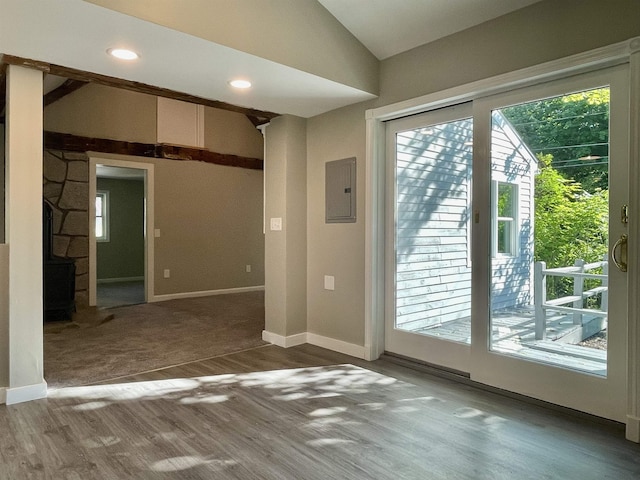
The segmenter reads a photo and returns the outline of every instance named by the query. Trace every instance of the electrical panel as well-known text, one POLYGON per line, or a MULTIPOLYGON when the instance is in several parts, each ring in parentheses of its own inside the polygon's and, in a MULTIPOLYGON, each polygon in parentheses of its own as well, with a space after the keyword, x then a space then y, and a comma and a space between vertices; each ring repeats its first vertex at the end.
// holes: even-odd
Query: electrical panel
POLYGON ((325 191, 326 213, 326 223, 352 223, 356 222, 356 157, 344 159, 325 163, 325 191))

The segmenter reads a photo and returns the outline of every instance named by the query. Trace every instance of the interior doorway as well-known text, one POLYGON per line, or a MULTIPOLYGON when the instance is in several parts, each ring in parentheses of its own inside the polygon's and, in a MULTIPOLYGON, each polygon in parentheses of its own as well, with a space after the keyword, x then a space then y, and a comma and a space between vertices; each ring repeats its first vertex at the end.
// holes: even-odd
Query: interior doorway
POLYGON ((153 168, 152 164, 100 158, 90 158, 90 219, 92 227, 90 233, 89 272, 89 305, 105 308, 149 302, 153 297, 153 168))

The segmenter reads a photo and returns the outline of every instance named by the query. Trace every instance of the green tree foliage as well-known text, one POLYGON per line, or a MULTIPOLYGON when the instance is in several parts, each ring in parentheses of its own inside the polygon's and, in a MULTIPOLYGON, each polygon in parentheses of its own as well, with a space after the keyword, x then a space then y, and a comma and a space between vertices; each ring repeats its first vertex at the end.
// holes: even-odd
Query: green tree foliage
MULTIPOLYGON (((548 268, 560 267, 573 265, 576 259, 583 259, 588 263, 600 261, 607 255, 608 233, 608 190, 599 190, 593 193, 586 192, 579 183, 565 178, 553 167, 551 155, 538 155, 540 171, 535 180, 535 220, 534 239, 535 243, 534 256, 536 261, 545 261, 548 268)), ((551 279, 548 283, 548 293, 552 298, 569 294, 572 288, 570 279, 551 279)))
POLYGON ((501 110, 531 150, 538 155, 553 155, 552 166, 566 178, 570 178, 581 184, 584 189, 591 193, 608 188, 608 158, 609 104, 610 90, 606 87, 508 107, 501 110))

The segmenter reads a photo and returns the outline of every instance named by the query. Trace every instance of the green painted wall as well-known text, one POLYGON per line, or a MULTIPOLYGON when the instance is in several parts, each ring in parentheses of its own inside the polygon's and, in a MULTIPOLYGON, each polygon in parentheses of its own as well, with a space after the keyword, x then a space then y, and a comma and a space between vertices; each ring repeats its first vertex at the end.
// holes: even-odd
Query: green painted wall
POLYGON ((140 180, 132 180, 97 178, 97 191, 109 191, 109 219, 110 237, 108 242, 97 242, 97 279, 144 277, 144 182, 140 180))

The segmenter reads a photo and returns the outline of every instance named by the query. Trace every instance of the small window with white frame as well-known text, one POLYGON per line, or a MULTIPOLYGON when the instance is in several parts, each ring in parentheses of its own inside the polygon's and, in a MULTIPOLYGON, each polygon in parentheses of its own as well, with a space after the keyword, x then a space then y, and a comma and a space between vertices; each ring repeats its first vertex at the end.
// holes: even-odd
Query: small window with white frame
POLYGON ((95 208, 95 233, 96 241, 101 242, 109 242, 109 191, 96 191, 95 208))
POLYGON ((517 184, 498 181, 494 181, 493 202, 494 233, 493 238, 493 255, 498 257, 505 256, 512 257, 517 256, 518 218, 518 213, 519 193, 517 184))

